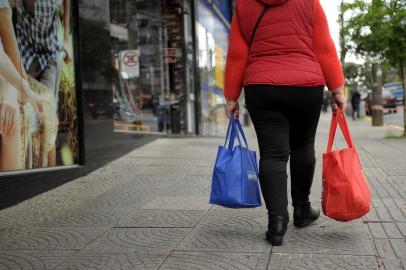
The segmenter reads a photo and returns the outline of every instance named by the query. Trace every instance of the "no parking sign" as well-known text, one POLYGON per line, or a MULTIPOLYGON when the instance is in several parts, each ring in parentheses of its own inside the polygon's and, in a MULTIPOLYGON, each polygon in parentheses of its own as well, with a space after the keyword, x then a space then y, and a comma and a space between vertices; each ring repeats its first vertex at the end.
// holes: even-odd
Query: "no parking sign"
POLYGON ((135 77, 139 77, 139 49, 135 50, 124 50, 119 53, 120 59, 120 64, 121 74, 123 75, 124 79, 134 78, 135 77))

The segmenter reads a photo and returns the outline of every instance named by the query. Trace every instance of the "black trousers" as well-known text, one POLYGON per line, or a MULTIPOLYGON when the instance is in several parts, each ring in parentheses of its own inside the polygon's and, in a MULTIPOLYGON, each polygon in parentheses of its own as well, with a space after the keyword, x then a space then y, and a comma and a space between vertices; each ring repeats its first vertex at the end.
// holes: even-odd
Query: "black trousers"
POLYGON ((293 206, 308 203, 316 163, 314 146, 315 140, 315 135, 320 115, 324 86, 310 87, 299 87, 264 85, 247 85, 245 89, 245 102, 257 135, 260 154, 259 171, 260 186, 269 215, 288 215, 287 182, 287 163, 290 156, 291 195, 293 206))

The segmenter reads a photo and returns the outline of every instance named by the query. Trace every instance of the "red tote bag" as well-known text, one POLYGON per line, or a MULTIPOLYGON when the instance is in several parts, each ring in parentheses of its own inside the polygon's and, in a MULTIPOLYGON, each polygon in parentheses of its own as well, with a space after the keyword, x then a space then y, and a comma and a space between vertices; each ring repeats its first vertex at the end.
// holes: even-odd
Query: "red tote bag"
POLYGON ((370 191, 365 177, 363 173, 360 161, 352 140, 344 113, 340 108, 333 114, 330 129, 327 150, 323 155, 323 176, 322 205, 323 213, 327 216, 338 221, 350 221, 361 217, 368 213, 370 209, 370 191), (333 151, 332 148, 337 127, 337 124, 341 129, 349 148, 333 151))

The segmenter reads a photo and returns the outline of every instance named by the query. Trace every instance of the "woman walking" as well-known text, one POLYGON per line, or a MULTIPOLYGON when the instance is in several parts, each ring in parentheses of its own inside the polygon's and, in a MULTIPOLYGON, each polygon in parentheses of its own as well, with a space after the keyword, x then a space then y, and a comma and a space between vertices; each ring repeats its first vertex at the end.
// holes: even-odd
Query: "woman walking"
POLYGON ((259 173, 260 184, 268 213, 269 221, 266 236, 272 245, 281 245, 289 222, 287 191, 287 162, 290 157, 291 195, 294 210, 293 217, 295 227, 306 227, 319 218, 320 210, 311 206, 309 199, 315 168, 315 152, 314 148, 315 136, 320 114, 325 83, 332 94, 333 111, 347 102, 343 92, 344 77, 334 44, 331 38, 325 14, 318 0, 237 0, 234 16, 231 24, 230 45, 227 56, 225 80, 225 96, 227 103, 226 110, 227 116, 239 118, 239 105, 238 100, 243 86, 246 106, 254 125, 258 140, 260 154, 259 173))

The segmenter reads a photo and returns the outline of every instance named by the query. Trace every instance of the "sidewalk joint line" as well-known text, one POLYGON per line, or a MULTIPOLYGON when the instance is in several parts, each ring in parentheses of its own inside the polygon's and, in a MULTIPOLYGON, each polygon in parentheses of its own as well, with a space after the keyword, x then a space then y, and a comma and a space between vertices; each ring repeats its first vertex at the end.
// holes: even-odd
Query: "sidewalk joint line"
POLYGON ((187 250, 173 249, 172 251, 176 252, 193 253, 216 253, 221 252, 228 253, 245 254, 263 254, 267 252, 265 251, 238 251, 234 250, 228 251, 220 250, 222 251, 216 250, 203 250, 205 249, 199 250, 187 250))
POLYGON ((148 228, 155 229, 160 228, 158 229, 165 228, 186 228, 184 229, 190 228, 194 228, 191 226, 187 227, 177 226, 115 226, 111 228, 126 229, 140 228, 143 229, 148 228))
POLYGON ((157 270, 161 269, 161 268, 171 255, 172 255, 173 251, 174 250, 171 250, 164 260, 162 262, 158 267, 157 270))
POLYGON ((301 252, 295 252, 289 253, 291 252, 274 252, 271 254, 277 255, 275 254, 288 255, 319 255, 323 256, 327 255, 332 256, 344 256, 363 257, 377 257, 377 255, 367 254, 369 255, 361 254, 352 254, 334 253, 319 253, 301 252))
POLYGON ((206 209, 206 213, 202 215, 198 221, 197 221, 193 227, 190 227, 190 229, 185 235, 178 243, 174 248, 172 251, 179 247, 181 244, 192 232, 200 223, 203 219, 209 215, 209 213, 210 207, 207 211, 206 209))
POLYGON ((269 252, 268 260, 266 265, 266 269, 270 268, 269 267, 270 261, 271 261, 271 257, 273 253, 272 250, 273 252, 273 246, 271 246, 271 248, 269 252))
MULTIPOLYGON (((392 224, 398 222, 403 223, 400 221, 394 221, 396 220, 390 221, 385 220, 387 221, 379 221, 373 220, 375 221, 363 221, 364 224, 374 223, 385 224, 383 223, 388 224, 392 224)), ((375 206, 374 208, 376 209, 375 206)))

